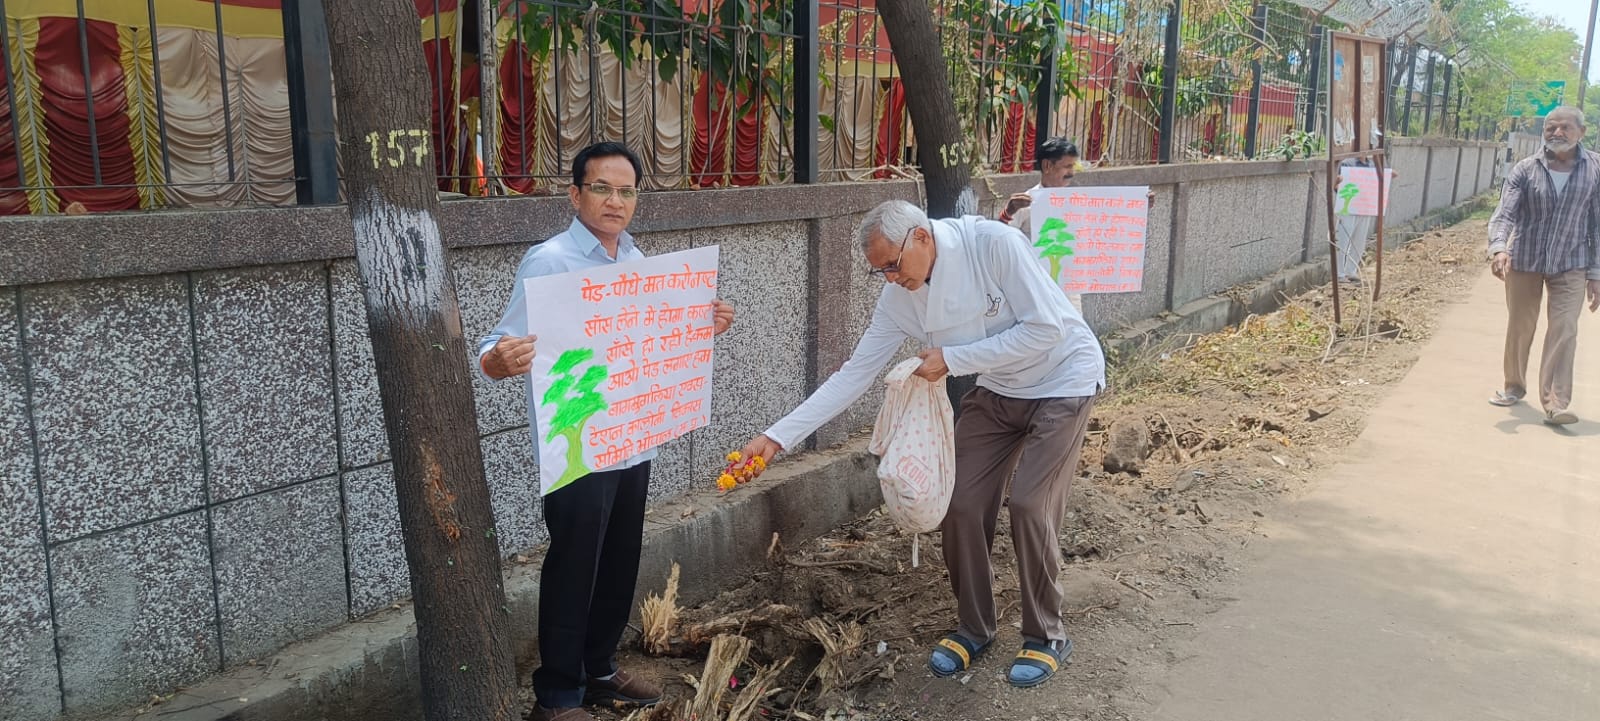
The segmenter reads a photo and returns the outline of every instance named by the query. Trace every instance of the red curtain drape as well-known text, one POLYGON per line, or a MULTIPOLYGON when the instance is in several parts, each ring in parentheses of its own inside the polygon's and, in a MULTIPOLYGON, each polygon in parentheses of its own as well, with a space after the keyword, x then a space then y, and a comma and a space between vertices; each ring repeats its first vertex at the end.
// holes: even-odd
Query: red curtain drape
POLYGON ((884 109, 879 121, 878 137, 874 160, 875 165, 880 168, 874 175, 878 178, 886 178, 892 176, 885 166, 897 164, 901 161, 905 138, 905 112, 906 102, 904 85, 897 76, 891 80, 884 104, 884 109))
POLYGON ((438 40, 426 39, 423 43, 423 54, 430 77, 431 146, 441 190, 449 190, 455 182, 446 176, 463 174, 459 163, 452 163, 451 158, 457 147, 456 136, 458 129, 454 110, 455 86, 454 72, 455 66, 454 49, 450 38, 445 37, 438 40))
MULTIPOLYGON (((499 68, 500 100, 500 123, 499 152, 502 166, 500 172, 508 176, 531 175, 535 172, 538 155, 537 138, 539 119, 539 82, 532 65, 532 58, 520 42, 513 39, 502 57, 499 68)), ((512 178, 504 181, 509 188, 518 193, 530 193, 536 190, 535 178, 512 178)))
POLYGON ((722 185, 751 186, 760 184, 759 159, 762 137, 758 103, 751 103, 750 95, 743 89, 731 93, 722 83, 715 83, 706 75, 699 79, 693 103, 695 134, 690 173, 692 183, 703 188, 722 185), (732 168, 728 167, 727 159, 730 136, 734 147, 732 168), (739 109, 751 104, 749 111, 739 115, 739 109))
POLYGON ((1035 126, 1027 105, 1020 103, 1011 103, 1008 109, 1003 136, 1003 145, 1000 172, 1009 173, 1032 170, 1036 135, 1035 126))
POLYGON ((122 48, 115 25, 87 20, 84 34, 87 41, 89 92, 87 96, 77 18, 42 18, 35 61, 40 81, 41 108, 49 145, 50 183, 61 187, 58 191, 61 207, 80 201, 90 212, 139 209, 133 154, 128 138, 130 124, 121 58, 122 48), (100 172, 98 185, 131 187, 67 187, 63 186, 97 186, 95 171, 97 154, 100 172), (90 132, 89 96, 93 99, 94 132, 90 132))
MULTIPOLYGON (((5 74, 0 73, 0 187, 16 188, 21 186, 21 170, 18 160, 17 144, 18 140, 12 129, 13 119, 10 110, 13 103, 12 89, 6 82, 5 74)), ((22 190, 0 192, 0 215, 15 215, 28 214, 29 210, 27 195, 22 190)), ((18 42, 13 37, 11 42, 18 42)))

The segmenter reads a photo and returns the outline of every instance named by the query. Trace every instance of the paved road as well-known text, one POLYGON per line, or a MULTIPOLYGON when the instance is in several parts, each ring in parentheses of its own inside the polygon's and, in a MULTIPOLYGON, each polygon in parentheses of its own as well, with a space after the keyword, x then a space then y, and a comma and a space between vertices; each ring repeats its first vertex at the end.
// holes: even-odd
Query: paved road
POLYGON ((1345 463, 1331 468, 1306 496, 1286 504, 1256 544, 1229 596, 1240 599, 1200 622, 1195 638, 1174 649, 1180 659, 1172 674, 1143 695, 1155 703, 1145 718, 1167 721, 1584 721, 1600 719, 1600 421, 1600 315, 1583 314, 1574 409, 1585 421, 1565 432, 1542 426, 1537 405, 1502 410, 1484 402, 1497 383, 1504 314, 1500 283, 1486 274, 1464 302, 1445 311, 1441 326, 1412 371, 1376 409, 1345 463))

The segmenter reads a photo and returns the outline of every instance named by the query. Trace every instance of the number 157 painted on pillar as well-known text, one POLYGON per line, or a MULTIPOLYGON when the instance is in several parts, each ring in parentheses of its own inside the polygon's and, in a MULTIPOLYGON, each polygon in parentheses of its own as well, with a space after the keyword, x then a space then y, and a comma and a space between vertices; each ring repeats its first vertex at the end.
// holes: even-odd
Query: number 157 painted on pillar
POLYGON ((366 136, 374 169, 380 169, 387 162, 389 167, 397 168, 407 164, 408 154, 416 166, 421 167, 429 152, 429 131, 417 129, 387 131, 387 143, 381 144, 385 134, 379 131, 371 132, 366 136))

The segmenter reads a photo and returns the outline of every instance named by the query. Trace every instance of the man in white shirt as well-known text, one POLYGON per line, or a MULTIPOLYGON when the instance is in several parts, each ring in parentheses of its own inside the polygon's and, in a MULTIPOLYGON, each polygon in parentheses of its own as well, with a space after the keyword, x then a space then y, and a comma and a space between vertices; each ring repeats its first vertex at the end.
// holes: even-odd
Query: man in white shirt
MULTIPOLYGON (((607 469, 596 471, 543 497, 543 517, 551 538, 541 572, 538 636, 542 666, 532 675, 537 704, 529 716, 530 721, 593 721, 581 704, 613 703, 646 706, 659 702, 662 690, 655 684, 618 670, 614 655, 630 614, 638 572, 652 449, 607 469)), ((492 381, 529 374, 537 337, 529 334, 524 279, 644 259, 627 228, 637 206, 638 188, 643 172, 639 158, 622 143, 600 142, 581 150, 573 162, 573 183, 568 193, 577 216, 567 230, 530 249, 520 262, 509 303, 497 327, 479 341, 479 369, 492 381)), ((732 325, 734 313, 730 305, 714 300, 714 333, 720 335, 732 325)), ((531 389, 528 401, 529 426, 537 448, 538 424, 531 389)))
POLYGON ((1060 612, 1058 535, 1093 401, 1104 385, 1104 361, 1098 341, 1013 227, 974 216, 932 222, 914 205, 896 199, 869 211, 856 235, 873 272, 890 282, 880 295, 868 327, 849 360, 802 404, 745 447, 744 456, 768 458, 796 446, 862 395, 908 337, 927 345, 917 375, 932 381, 950 375, 978 375, 977 388, 965 396, 956 429, 956 478, 954 494, 941 528, 944 553, 958 605, 959 628, 934 647, 929 666, 941 677, 961 672, 995 640, 996 622, 990 555, 997 517, 1010 478, 1010 510, 1022 595, 1024 644, 1008 674, 1016 686, 1035 686, 1052 676, 1071 651, 1060 612))

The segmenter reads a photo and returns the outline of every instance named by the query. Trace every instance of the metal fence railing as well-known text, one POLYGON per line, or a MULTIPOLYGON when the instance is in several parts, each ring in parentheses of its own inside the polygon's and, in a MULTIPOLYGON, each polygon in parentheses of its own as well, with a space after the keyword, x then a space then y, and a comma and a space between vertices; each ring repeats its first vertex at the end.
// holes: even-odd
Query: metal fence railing
POLYGON ((52 2, 0 3, 0 76, 5 98, 0 110, 0 214, 61 212, 77 205, 89 210, 128 209, 174 205, 217 206, 285 203, 294 197, 288 97, 281 89, 283 78, 282 17, 236 2, 186 3, 131 0, 117 3, 52 2))
MULTIPOLYGON (((621 139, 641 151, 649 190, 902 177, 915 172, 916 140, 888 35, 871 0, 564 0, 414 0, 431 89, 433 152, 441 190, 468 195, 559 192, 577 149, 598 139, 621 139), (816 84, 816 101, 796 93, 799 83, 816 84)), ((322 22, 320 0, 201 0, 131 0, 119 3, 0 0, 0 215, 338 201, 338 169, 331 139, 333 103, 324 34, 305 30, 322 22)), ((1029 170, 1040 136, 1065 136, 1077 143, 1085 161, 1102 166, 1276 156, 1298 134, 1318 132, 1326 98, 1323 31, 1345 28, 1287 0, 1248 2, 1187 0, 937 0, 931 6, 973 161, 991 173, 1029 170)), ((1489 138, 1501 119, 1470 116, 1454 60, 1403 40, 1391 45, 1391 134, 1489 138)))
POLYGON ((1476 114, 1468 115, 1470 98, 1463 88, 1463 80, 1457 60, 1417 42, 1400 41, 1391 45, 1390 58, 1392 73, 1390 80, 1392 104, 1389 124, 1392 132, 1404 136, 1439 136, 1478 140, 1497 139, 1501 131, 1510 127, 1504 117, 1476 114))
POLYGON ((1066 42, 1075 57, 1076 93, 1069 93, 1058 102, 1051 134, 1073 139, 1085 159, 1099 163, 1126 164, 1155 162, 1162 86, 1160 74, 1163 30, 1166 18, 1165 10, 1130 3, 1095 0, 1069 0, 1064 11, 1066 42))
POLYGON ((1240 12, 1205 15, 1191 12, 1182 15, 1178 65, 1179 74, 1174 89, 1176 99, 1172 106, 1177 114, 1171 124, 1173 135, 1173 159, 1193 160, 1244 155, 1247 129, 1241 111, 1252 86, 1251 62, 1259 43, 1252 16, 1240 12))
POLYGON ((890 168, 914 162, 908 154, 910 134, 904 89, 888 48, 887 32, 871 0, 820 0, 818 10, 818 157, 819 179, 825 181, 855 180, 892 175, 890 168))
MULTIPOLYGON (((614 2, 601 5, 567 0, 513 0, 490 8, 494 32, 461 39, 475 49, 490 37, 499 65, 498 82, 461 88, 470 97, 494 91, 500 111, 493 163, 475 176, 459 172, 441 173, 442 179, 459 181, 449 189, 475 194, 470 182, 495 183, 510 192, 537 192, 560 184, 572 156, 585 145, 601 139, 622 140, 639 151, 646 164, 646 187, 656 189, 781 183, 792 179, 792 128, 795 30, 788 2, 773 0, 739 3, 614 2)), ((453 144, 468 162, 485 149, 473 143, 475 130, 481 133, 479 104, 466 102, 462 137, 453 144)), ((449 0, 427 0, 437 6, 449 0)))
POLYGON ((991 0, 937 0, 932 4, 957 111, 980 163, 1003 173, 1032 169, 1038 104, 1059 96, 1062 88, 1046 66, 1053 63, 1052 43, 1057 5, 1051 0, 1030 0, 1015 4, 991 0))

